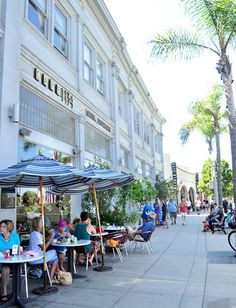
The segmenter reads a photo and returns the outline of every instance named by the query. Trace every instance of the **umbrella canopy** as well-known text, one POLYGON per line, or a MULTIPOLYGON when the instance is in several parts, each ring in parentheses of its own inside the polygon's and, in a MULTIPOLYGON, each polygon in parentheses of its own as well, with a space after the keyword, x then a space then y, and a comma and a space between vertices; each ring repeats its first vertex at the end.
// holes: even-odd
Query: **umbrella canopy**
POLYGON ((75 170, 73 173, 73 177, 69 176, 64 178, 64 184, 59 183, 48 191, 55 194, 79 194, 91 191, 93 191, 93 185, 97 186, 96 187, 96 191, 101 191, 110 189, 131 184, 134 180, 133 176, 122 172, 120 173, 112 170, 102 169, 98 167, 93 166, 87 168, 83 170, 75 170))
MULTIPOLYGON (((64 181, 65 178, 69 180, 69 175, 73 177, 73 175, 76 169, 71 166, 62 163, 56 160, 47 157, 41 154, 39 154, 31 159, 21 162, 0 171, 0 187, 39 187, 40 189, 41 212, 43 225, 43 245, 44 267, 44 271, 46 272, 45 234, 44 219, 44 213, 43 190, 43 186, 49 187, 60 184, 61 185, 66 184, 64 181)), ((46 288, 47 283, 46 279, 47 275, 44 274, 45 279, 44 282, 44 288, 46 288)))
POLYGON ((133 176, 125 173, 119 173, 112 170, 102 169, 101 168, 92 166, 85 169, 81 171, 74 171, 75 178, 68 178, 65 182, 70 185, 53 187, 49 192, 57 194, 79 194, 91 191, 93 191, 96 208, 99 229, 101 245, 102 253, 102 266, 93 269, 99 271, 111 270, 112 268, 104 265, 104 253, 103 238, 101 232, 101 224, 99 210, 99 205, 97 200, 96 191, 100 191, 114 188, 120 186, 124 186, 132 183, 134 180, 133 176))
POLYGON ((59 185, 67 185, 64 181, 65 177, 68 181, 69 179, 68 175, 72 175, 77 169, 71 166, 62 163, 56 160, 47 157, 43 155, 39 154, 31 159, 24 161, 9 167, 0 171, 0 187, 40 187, 40 177, 42 177, 42 185, 48 187, 59 185))

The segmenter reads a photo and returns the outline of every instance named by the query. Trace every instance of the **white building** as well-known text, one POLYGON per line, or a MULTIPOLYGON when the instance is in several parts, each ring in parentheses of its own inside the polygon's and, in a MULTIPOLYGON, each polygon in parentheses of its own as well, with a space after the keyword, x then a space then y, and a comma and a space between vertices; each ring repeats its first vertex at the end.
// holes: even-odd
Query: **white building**
MULTIPOLYGON (((75 166, 81 168, 98 157, 110 163, 114 169, 130 172, 140 177, 148 177, 154 180, 156 174, 163 174, 162 125, 166 122, 159 112, 136 68, 129 57, 123 37, 102 0, 85 1, 57 0, 0 0, 0 139, 1 143, 0 160, 0 169, 36 155, 39 148, 46 155, 68 157, 75 166)), ((0 218, 15 219, 15 209, 11 203, 5 205, 1 196, 0 218)), ((79 208, 74 207, 74 215, 79 208)))
POLYGON ((180 165, 173 162, 171 164, 170 155, 165 153, 163 156, 164 156, 164 176, 166 180, 170 179, 174 179, 178 188, 178 194, 177 198, 180 202, 181 198, 184 198, 190 200, 193 205, 194 205, 197 199, 198 191, 197 193, 196 173, 195 173, 191 171, 186 167, 180 166, 180 165))

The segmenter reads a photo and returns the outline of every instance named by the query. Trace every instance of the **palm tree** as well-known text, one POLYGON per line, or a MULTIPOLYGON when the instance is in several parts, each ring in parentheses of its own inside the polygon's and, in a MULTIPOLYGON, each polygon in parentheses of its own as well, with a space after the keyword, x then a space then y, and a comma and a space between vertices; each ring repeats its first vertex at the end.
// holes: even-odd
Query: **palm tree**
POLYGON ((226 102, 228 113, 229 126, 231 145, 234 192, 234 200, 236 204, 236 120, 232 84, 233 80, 232 75, 232 66, 227 53, 230 48, 234 49, 236 46, 236 0, 181 0, 185 8, 186 13, 190 16, 194 27, 194 31, 176 30, 169 30, 163 35, 157 34, 155 38, 150 41, 152 48, 151 57, 164 60, 170 57, 176 59, 191 60, 194 56, 198 56, 203 52, 209 52, 216 56, 218 60, 216 67, 217 71, 220 75, 223 84, 226 97, 226 102))
POLYGON ((198 100, 192 103, 189 109, 190 114, 192 115, 192 119, 183 125, 180 130, 180 139, 184 145, 188 140, 191 132, 196 131, 200 132, 204 136, 205 140, 208 145, 208 149, 210 156, 213 149, 213 143, 215 138, 216 146, 216 166, 215 164, 216 172, 218 199, 219 204, 222 204, 222 199, 221 162, 220 139, 220 133, 227 131, 227 126, 224 120, 227 116, 227 113, 221 111, 221 103, 223 95, 223 91, 221 85, 214 85, 212 90, 209 94, 206 99, 198 100))

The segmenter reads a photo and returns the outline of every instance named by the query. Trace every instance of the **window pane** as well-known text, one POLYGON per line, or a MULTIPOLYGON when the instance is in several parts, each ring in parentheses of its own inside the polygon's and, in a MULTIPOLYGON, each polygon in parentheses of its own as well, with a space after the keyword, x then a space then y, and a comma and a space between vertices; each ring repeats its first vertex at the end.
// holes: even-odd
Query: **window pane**
POLYGON ((90 48, 85 44, 84 47, 84 61, 86 61, 91 67, 92 63, 92 52, 90 48))
POLYGON ((66 38, 67 34, 67 19, 63 13, 61 12, 57 6, 55 6, 55 17, 54 17, 55 19, 54 24, 55 22, 55 26, 66 38))
POLYGON ((64 38, 55 30, 54 33, 54 44, 57 48, 58 49, 64 53, 62 54, 66 54, 66 42, 64 38))
POLYGON ((34 0, 34 1, 40 8, 45 14, 46 11, 46 0, 34 0))
POLYGON ((110 141, 103 136, 92 129, 87 127, 85 127, 85 147, 86 151, 90 152, 94 154, 109 160, 111 155, 110 152, 110 141))
POLYGON ((28 7, 28 18, 33 25, 41 32, 44 33, 44 24, 45 18, 41 14, 35 5, 30 1, 28 7))

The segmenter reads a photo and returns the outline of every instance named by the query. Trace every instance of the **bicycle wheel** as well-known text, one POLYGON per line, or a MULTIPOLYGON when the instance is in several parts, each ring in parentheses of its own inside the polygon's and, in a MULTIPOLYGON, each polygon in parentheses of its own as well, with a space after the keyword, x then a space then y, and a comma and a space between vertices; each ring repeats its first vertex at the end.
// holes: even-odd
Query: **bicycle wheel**
POLYGON ((228 242, 231 248, 236 252, 236 230, 231 231, 228 235, 228 242))

